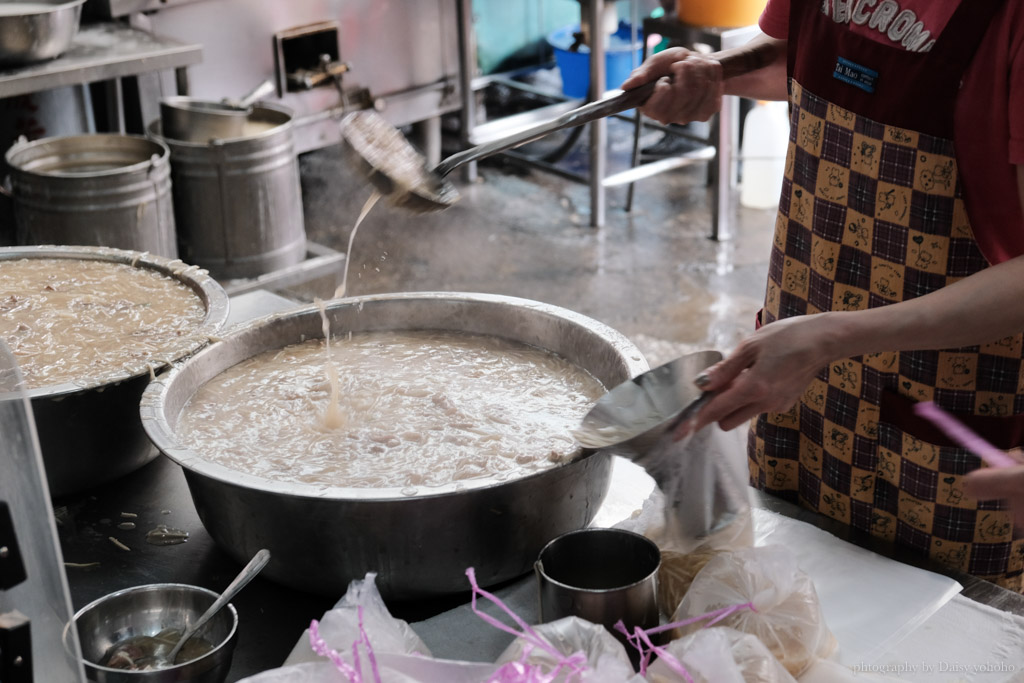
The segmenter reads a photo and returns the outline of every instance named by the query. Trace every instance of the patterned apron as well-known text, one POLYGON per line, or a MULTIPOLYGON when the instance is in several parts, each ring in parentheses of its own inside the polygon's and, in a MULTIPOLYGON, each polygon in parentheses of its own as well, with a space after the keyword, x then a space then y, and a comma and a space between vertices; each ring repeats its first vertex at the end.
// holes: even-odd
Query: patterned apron
MULTIPOLYGON (((792 0, 790 34, 790 77, 791 132, 784 184, 772 250, 762 322, 830 310, 860 310, 921 296, 989 266, 975 242, 963 201, 953 143, 953 113, 960 80, 1000 1, 964 0, 929 53, 910 52, 855 35, 820 12, 821 0, 792 0)), ((752 484, 947 565, 1021 591, 1024 540, 1014 540, 1011 516, 1002 503, 971 500, 963 493, 963 475, 981 465, 978 458, 955 446, 912 412, 915 401, 934 400, 1005 450, 1024 444, 1024 339, 1020 334, 979 346, 938 351, 890 352, 836 361, 820 372, 791 412, 760 415, 750 434, 752 484)))

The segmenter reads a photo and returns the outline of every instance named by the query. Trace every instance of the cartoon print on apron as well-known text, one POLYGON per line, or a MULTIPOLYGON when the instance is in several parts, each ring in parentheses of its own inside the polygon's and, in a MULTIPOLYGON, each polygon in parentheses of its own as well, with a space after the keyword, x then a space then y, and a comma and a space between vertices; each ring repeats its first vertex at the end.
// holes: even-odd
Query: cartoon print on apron
MULTIPOLYGON (((821 14, 819 0, 792 0, 791 18, 789 63, 791 119, 790 144, 770 263, 762 322, 830 310, 861 310, 921 296, 989 266, 975 242, 962 195, 953 142, 953 112, 960 79, 1000 2, 996 0, 963 1, 929 53, 908 52, 853 33, 821 14)), ((973 501, 963 493, 963 475, 980 466, 979 458, 959 448, 913 414, 913 403, 930 400, 956 414, 1003 449, 1024 444, 1024 337, 1019 335, 978 346, 937 351, 887 352, 836 361, 820 371, 792 411, 761 415, 750 432, 749 449, 752 484, 949 566, 1021 591, 1024 572, 1024 539, 1013 539, 1012 518, 1002 503, 973 501)))

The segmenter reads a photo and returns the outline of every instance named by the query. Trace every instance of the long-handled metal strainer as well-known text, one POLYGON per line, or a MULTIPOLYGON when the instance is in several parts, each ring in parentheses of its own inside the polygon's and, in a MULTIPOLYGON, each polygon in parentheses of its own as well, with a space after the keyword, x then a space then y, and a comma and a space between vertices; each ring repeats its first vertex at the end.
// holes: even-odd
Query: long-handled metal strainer
MULTIPOLYGON (((444 178, 453 170, 463 164, 481 159, 541 138, 555 131, 577 126, 642 105, 651 95, 657 83, 653 81, 634 89, 579 107, 552 120, 455 154, 443 160, 433 169, 428 168, 425 158, 386 120, 373 111, 360 111, 346 115, 342 121, 342 133, 363 172, 378 191, 397 205, 421 213, 446 209, 459 198, 458 190, 444 178)), ((748 73, 765 65, 765 49, 760 47, 753 50, 723 56, 720 61, 725 79, 748 73)))

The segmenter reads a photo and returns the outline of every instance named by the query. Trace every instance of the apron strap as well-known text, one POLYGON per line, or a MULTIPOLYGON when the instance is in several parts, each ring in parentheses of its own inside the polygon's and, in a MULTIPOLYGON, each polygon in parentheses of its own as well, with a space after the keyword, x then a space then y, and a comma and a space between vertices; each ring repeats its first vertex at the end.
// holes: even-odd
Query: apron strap
POLYGON ((1003 5, 1006 0, 961 0, 942 33, 931 50, 932 55, 941 59, 951 65, 960 65, 964 71, 976 52, 996 13, 1003 5))

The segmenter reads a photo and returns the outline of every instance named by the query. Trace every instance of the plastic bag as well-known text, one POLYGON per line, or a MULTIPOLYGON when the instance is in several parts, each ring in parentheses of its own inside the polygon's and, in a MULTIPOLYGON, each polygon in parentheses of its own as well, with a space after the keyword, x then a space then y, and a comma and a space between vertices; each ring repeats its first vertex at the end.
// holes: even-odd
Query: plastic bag
POLYGON ((433 683, 440 680, 449 683, 479 683, 490 680, 500 668, 495 664, 432 659, 428 648, 407 623, 391 616, 375 585, 375 573, 368 573, 365 579, 352 582, 343 598, 302 636, 282 667, 244 679, 244 683, 351 683, 355 681, 371 683, 433 683), (320 652, 314 650, 313 642, 318 644, 320 652))
MULTIPOLYGON (((319 622, 319 632, 324 641, 340 652, 347 652, 360 637, 360 617, 362 621, 362 631, 373 634, 372 647, 378 653, 431 655, 430 650, 406 622, 392 617, 375 585, 376 573, 368 573, 363 580, 352 581, 343 597, 319 622)), ((308 629, 303 634, 285 661, 285 665, 323 660, 311 649, 308 629)))
MULTIPOLYGON (((825 622, 813 583, 809 577, 799 569, 795 556, 782 546, 763 546, 722 553, 711 559, 696 577, 671 620, 680 621, 704 613, 719 606, 750 602, 755 607, 753 611, 738 611, 721 620, 719 624, 756 636, 791 674, 798 676, 818 659, 827 657, 835 648, 836 642, 825 622)), ((701 625, 692 623, 673 632, 679 637, 695 632, 701 625)))
POLYGON ((658 577, 659 589, 659 608, 668 615, 675 611, 694 578, 714 556, 723 551, 752 546, 753 540, 753 524, 748 494, 745 448, 738 433, 727 433, 712 425, 680 441, 673 441, 671 433, 666 433, 645 453, 631 455, 655 480, 663 496, 658 502, 663 506, 661 522, 643 532, 662 549, 662 562, 658 577))
POLYGON ((673 550, 686 554, 716 538, 719 547, 733 540, 732 529, 736 534, 744 521, 749 522, 748 474, 745 451, 734 435, 723 432, 715 426, 710 426, 679 441, 675 441, 671 432, 664 433, 648 451, 632 458, 649 473, 665 496, 664 527, 662 534, 673 550))
MULTIPOLYGON (((415 655, 384 654, 377 656, 377 670, 380 676, 380 683, 436 683, 440 681, 447 683, 484 683, 492 679, 498 667, 493 664, 432 659, 415 655)), ((240 680, 239 683, 350 683, 351 679, 341 672, 330 661, 323 660, 286 666, 271 670, 240 680)), ((361 679, 365 683, 377 683, 373 673, 367 670, 361 679)))
POLYGON ((368 574, 365 580, 352 582, 344 598, 318 622, 312 623, 282 667, 244 679, 242 683, 482 683, 642 683, 644 679, 634 672, 624 646, 602 627, 574 617, 535 627, 529 626, 500 600, 477 585, 474 572, 471 567, 466 573, 473 591, 471 607, 484 623, 518 637, 497 663, 484 663, 435 659, 406 622, 392 618, 374 585, 374 574, 368 574), (517 626, 512 627, 477 609, 478 595, 498 606, 517 626))
MULTIPOLYGON (((669 643, 664 649, 683 666, 694 683, 795 683, 795 679, 779 662, 761 641, 753 636, 724 626, 699 630, 687 637, 669 643)), ((687 680, 672 665, 668 657, 662 656, 647 669, 647 680, 653 683, 673 683, 687 680)))
MULTIPOLYGON (((550 623, 534 626, 533 631, 555 650, 565 656, 582 653, 581 664, 585 665, 582 671, 570 679, 567 675, 560 676, 556 681, 570 680, 581 683, 624 683, 633 679, 643 681, 635 673, 624 646, 604 627, 577 617, 567 617, 550 623)), ((538 667, 551 672, 561 662, 550 651, 535 647, 530 640, 519 637, 495 661, 499 664, 518 662, 538 667)))

